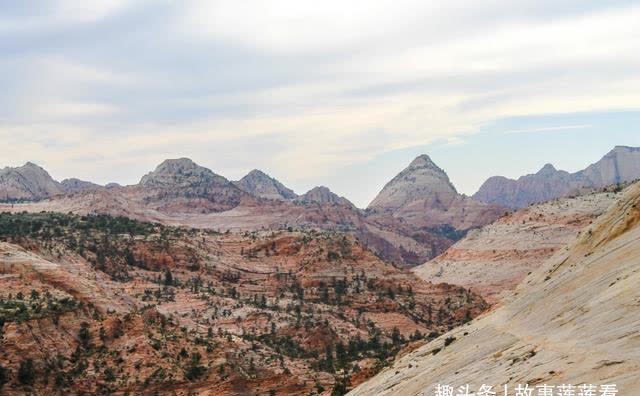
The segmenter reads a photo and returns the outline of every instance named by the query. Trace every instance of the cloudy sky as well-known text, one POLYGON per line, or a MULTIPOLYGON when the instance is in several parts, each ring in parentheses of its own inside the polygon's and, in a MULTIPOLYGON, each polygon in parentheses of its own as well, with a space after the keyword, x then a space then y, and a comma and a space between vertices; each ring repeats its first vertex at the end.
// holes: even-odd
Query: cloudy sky
POLYGON ((134 183, 164 158, 188 157, 234 180, 253 168, 263 169, 300 193, 322 183, 364 207, 388 179, 424 151, 446 170, 459 190, 471 195, 488 176, 499 174, 513 177, 535 171, 547 161, 572 172, 594 162, 616 144, 640 146, 640 1, 553 0, 430 1, 424 0, 313 1, 289 0, 172 1, 119 0, 3 1, 0 10, 0 165, 19 165, 29 160, 46 167, 57 180, 73 176, 98 182, 134 183))

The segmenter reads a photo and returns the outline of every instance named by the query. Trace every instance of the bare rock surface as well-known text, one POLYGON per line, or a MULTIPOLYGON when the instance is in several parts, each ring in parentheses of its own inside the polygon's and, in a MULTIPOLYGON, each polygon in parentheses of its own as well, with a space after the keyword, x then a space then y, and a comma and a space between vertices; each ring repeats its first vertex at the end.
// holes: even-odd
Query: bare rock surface
POLYGON ((61 185, 52 178, 44 169, 33 163, 29 162, 20 167, 6 167, 0 170, 0 200, 7 201, 24 200, 31 201, 35 201, 51 197, 55 195, 63 193, 63 189, 61 185))
POLYGON ((310 190, 298 198, 298 200, 304 203, 314 203, 336 205, 355 208, 355 207, 349 200, 334 193, 328 188, 324 186, 318 186, 310 190))
POLYGON ((640 323, 637 312, 640 295, 637 286, 640 281, 640 184, 634 184, 625 191, 623 196, 566 248, 559 251, 519 284, 512 301, 472 321, 405 355, 392 366, 352 391, 350 395, 411 395, 434 394, 436 384, 447 384, 456 387, 467 384, 475 391, 483 384, 493 385, 496 391, 507 383, 512 391, 516 384, 542 385, 583 384, 616 384, 620 395, 635 394, 640 384, 640 338, 638 334, 640 323))
POLYGON ((608 209, 611 204, 619 199, 620 193, 610 192, 601 192, 576 197, 556 200, 522 209, 501 218, 481 229, 472 231, 441 255, 413 269, 416 274, 426 280, 456 284, 472 289, 493 303, 500 301, 510 294, 526 275, 540 266, 556 252, 574 239, 583 228, 587 226, 608 209))
POLYGON ((241 179, 234 182, 237 187, 246 192, 255 196, 263 198, 281 200, 288 200, 297 198, 297 194, 292 190, 283 185, 282 183, 261 171, 260 170, 254 169, 241 179))
POLYGON ((90 190, 98 189, 103 187, 97 184, 87 181, 82 180, 75 178, 70 178, 64 180, 60 183, 65 193, 71 193, 90 190))
POLYGON ((440 168, 426 155, 421 155, 412 161, 409 166, 388 182, 368 207, 372 217, 385 216, 392 216, 399 219, 417 229, 435 229, 439 227, 448 227, 454 230, 464 230, 482 226, 491 222, 500 216, 505 211, 502 207, 495 205, 487 205, 471 199, 458 193, 445 172, 440 168))

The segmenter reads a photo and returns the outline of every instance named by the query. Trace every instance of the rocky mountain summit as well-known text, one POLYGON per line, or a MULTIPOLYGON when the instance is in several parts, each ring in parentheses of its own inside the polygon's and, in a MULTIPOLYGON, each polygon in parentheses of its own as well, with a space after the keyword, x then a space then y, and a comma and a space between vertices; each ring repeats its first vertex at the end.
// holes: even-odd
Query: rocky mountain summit
POLYGON ((204 167, 198 165, 190 159, 186 158, 170 159, 164 161, 153 171, 142 177, 138 185, 149 188, 187 188, 202 187, 227 186, 231 183, 225 178, 204 167))
POLYGON ((103 188, 100 185, 90 182, 82 180, 75 178, 71 178, 63 180, 60 184, 65 193, 71 193, 96 189, 103 188))
MULTIPOLYGON (((193 213, 199 213, 220 212, 232 209, 240 204, 241 199, 249 195, 237 187, 230 181, 206 168, 199 165, 187 158, 165 160, 153 171, 142 177, 140 183, 134 187, 139 193, 133 198, 143 197, 143 204, 152 206, 166 213, 174 212, 193 213)), ((133 195, 125 189, 125 195, 133 195)))
POLYGON ((28 162, 20 167, 6 167, 0 170, 0 201, 16 201, 20 200, 35 201, 51 197, 64 192, 63 187, 51 177, 47 171, 32 162, 28 162))
POLYGON ((347 199, 334 193, 328 188, 324 186, 318 186, 310 190, 306 193, 299 197, 297 200, 304 203, 313 203, 334 205, 338 205, 342 206, 355 208, 355 206, 347 199))
POLYGON ((415 159, 402 171, 388 183, 384 187, 367 208, 370 212, 387 214, 400 219, 418 229, 425 228, 450 228, 456 230, 465 230, 489 223, 504 213, 504 209, 496 205, 489 205, 478 202, 458 193, 445 172, 439 167, 426 155, 421 155, 415 159))
POLYGON ((556 169, 552 164, 546 164, 538 173, 522 176, 516 180, 500 176, 490 177, 472 197, 477 200, 485 203, 501 205, 512 209, 525 207, 533 203, 538 203, 573 194, 585 189, 596 189, 605 187, 609 185, 629 182, 640 178, 640 148, 624 146, 617 146, 599 161, 578 172, 572 173, 556 169))
POLYGON ((271 177, 260 170, 254 169, 241 179, 233 182, 240 189, 252 195, 263 198, 281 200, 290 200, 298 197, 293 190, 289 189, 276 179, 271 177))
POLYGON ((433 162, 429 156, 423 154, 414 159, 408 166, 384 186, 382 190, 369 205, 369 209, 379 209, 392 212, 400 209, 419 200, 423 201, 430 206, 437 205, 445 205, 453 200, 458 194, 455 188, 444 171, 433 162))

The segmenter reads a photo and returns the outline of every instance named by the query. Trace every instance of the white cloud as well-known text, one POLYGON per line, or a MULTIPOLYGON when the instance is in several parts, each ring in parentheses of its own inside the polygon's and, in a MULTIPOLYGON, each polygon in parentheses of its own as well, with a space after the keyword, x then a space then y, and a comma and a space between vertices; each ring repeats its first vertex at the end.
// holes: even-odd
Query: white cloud
MULTIPOLYGON (((276 170, 281 178, 298 180, 327 175, 347 164, 364 162, 384 152, 442 140, 450 145, 460 144, 480 126, 497 119, 525 115, 638 108, 640 92, 640 4, 624 1, 614 7, 595 1, 417 1, 245 1, 142 2, 128 1, 77 2, 64 0, 51 3, 46 13, 0 14, 0 30, 10 42, 0 64, 0 80, 7 89, 0 96, 5 110, 0 109, 0 131, 21 131, 6 159, 48 160, 66 169, 69 158, 101 158, 105 161, 148 164, 164 155, 190 155, 221 162, 230 150, 247 150, 236 154, 276 170), (57 140, 62 146, 54 154, 48 147, 57 140)), ((232 158, 219 166, 238 170, 232 158)))

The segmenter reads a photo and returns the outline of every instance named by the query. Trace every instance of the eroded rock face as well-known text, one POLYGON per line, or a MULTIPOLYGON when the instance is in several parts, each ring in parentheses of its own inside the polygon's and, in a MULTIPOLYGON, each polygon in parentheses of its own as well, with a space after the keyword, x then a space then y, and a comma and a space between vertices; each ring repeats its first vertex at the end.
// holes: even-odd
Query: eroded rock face
POLYGON ((142 177, 140 183, 132 189, 138 192, 134 194, 130 189, 121 190, 126 194, 137 199, 142 198, 142 204, 149 205, 165 213, 174 212, 200 213, 219 212, 229 210, 237 206, 246 194, 225 178, 204 167, 198 165, 191 160, 186 158, 165 160, 152 172, 142 177))
POLYGON ((139 185, 148 188, 192 188, 212 186, 225 186, 229 184, 228 180, 206 168, 198 165, 188 158, 181 158, 179 159, 169 159, 164 161, 152 172, 142 177, 139 185))
POLYGON ((510 208, 521 208, 534 203, 542 202, 576 193, 584 189, 593 189, 602 188, 610 185, 630 182, 640 177, 640 148, 617 146, 598 162, 576 173, 569 173, 565 171, 555 169, 552 164, 547 164, 536 174, 526 175, 514 180, 499 176, 489 178, 472 197, 477 200, 482 202, 501 205, 510 208))
POLYGON ((28 161, 25 165, 16 168, 6 167, 0 170, 0 200, 5 201, 25 200, 30 201, 36 201, 51 197, 55 195, 63 193, 63 187, 57 182, 42 168, 28 161))
POLYGON ((305 193, 297 199, 302 202, 323 204, 336 205, 355 208, 355 207, 349 200, 334 193, 328 188, 324 186, 317 186, 305 193))
POLYGON ((565 249, 561 250, 523 280, 517 288, 512 301, 495 310, 472 321, 405 355, 390 367, 352 391, 350 395, 399 395, 435 394, 436 384, 443 384, 458 387, 469 383, 471 392, 477 392, 482 384, 491 385, 499 394, 506 383, 512 392, 518 384, 529 384, 530 389, 540 384, 559 386, 563 384, 595 384, 597 389, 602 384, 615 384, 619 394, 636 394, 640 381, 637 374, 640 365, 640 339, 637 335, 638 284, 640 280, 640 242, 640 184, 634 184, 614 204, 565 249))
POLYGON ((426 155, 421 155, 412 161, 409 166, 391 180, 368 206, 371 209, 379 209, 387 211, 395 211, 417 201, 423 201, 430 206, 438 206, 445 209, 458 194, 445 172, 440 168, 426 155))
POLYGON ((102 186, 91 182, 85 181, 75 178, 70 178, 62 181, 60 184, 65 193, 71 193, 96 189, 102 188, 102 186))
POLYGON ((281 200, 289 200, 297 198, 297 194, 292 190, 283 185, 282 183, 259 170, 255 169, 250 172, 240 180, 233 183, 242 190, 252 195, 263 198, 281 200))
POLYGON ((447 249, 445 253, 413 269, 418 276, 432 282, 443 282, 455 284, 468 288, 480 294, 491 303, 498 303, 504 300, 526 276, 574 239, 582 229, 586 227, 610 207, 620 197, 620 193, 610 192, 601 192, 570 198, 555 200, 525 208, 509 214, 480 229, 469 232, 466 237, 447 249))
POLYGON ((431 228, 449 226, 456 230, 464 230, 484 225, 494 220, 504 213, 504 209, 498 206, 480 203, 458 193, 445 172, 440 168, 426 155, 421 155, 387 184, 368 207, 374 217, 380 214, 387 214, 400 219, 418 229, 431 228))
POLYGON ((640 178, 640 147, 617 146, 596 163, 591 165, 582 171, 578 172, 578 174, 591 182, 593 187, 598 188, 613 184, 627 183, 640 178))

